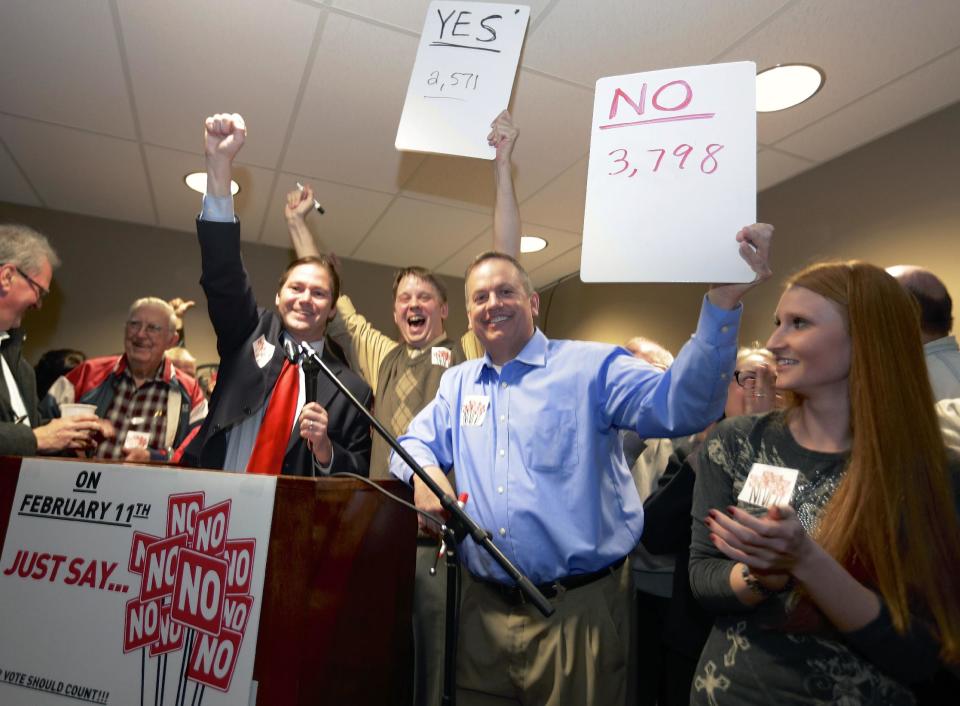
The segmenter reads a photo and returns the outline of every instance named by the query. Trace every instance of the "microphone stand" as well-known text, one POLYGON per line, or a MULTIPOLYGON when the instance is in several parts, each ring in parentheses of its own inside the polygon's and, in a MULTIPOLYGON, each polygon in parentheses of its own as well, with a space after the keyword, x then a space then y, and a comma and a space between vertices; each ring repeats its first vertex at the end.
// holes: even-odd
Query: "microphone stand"
MULTIPOLYGON (((300 350, 310 360, 316 363, 324 374, 350 402, 370 423, 380 435, 440 501, 441 506, 449 513, 449 522, 441 530, 448 543, 448 551, 453 550, 455 556, 457 544, 449 543, 454 540, 458 542, 469 535, 478 546, 488 553, 515 583, 526 597, 544 617, 548 617, 556 611, 533 583, 515 567, 511 561, 492 542, 490 533, 482 528, 458 503, 456 499, 445 493, 379 421, 350 391, 329 368, 308 342, 300 342, 300 350)), ((454 694, 450 660, 448 658, 445 671, 444 692, 450 686, 450 692, 444 694, 444 701, 453 705, 454 694)), ((451 613, 450 601, 451 593, 448 586, 447 615, 451 613)), ((451 636, 449 624, 446 632, 448 644, 451 636)), ((448 649, 448 657, 452 652, 448 649)))

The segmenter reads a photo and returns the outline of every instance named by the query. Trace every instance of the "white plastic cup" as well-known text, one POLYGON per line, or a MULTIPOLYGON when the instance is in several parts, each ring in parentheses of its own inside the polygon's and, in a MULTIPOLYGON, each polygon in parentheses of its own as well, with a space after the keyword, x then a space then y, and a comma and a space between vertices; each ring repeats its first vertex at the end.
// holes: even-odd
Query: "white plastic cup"
POLYGON ((68 403, 60 405, 61 418, 67 418, 82 415, 96 415, 96 405, 91 404, 71 403, 68 403))

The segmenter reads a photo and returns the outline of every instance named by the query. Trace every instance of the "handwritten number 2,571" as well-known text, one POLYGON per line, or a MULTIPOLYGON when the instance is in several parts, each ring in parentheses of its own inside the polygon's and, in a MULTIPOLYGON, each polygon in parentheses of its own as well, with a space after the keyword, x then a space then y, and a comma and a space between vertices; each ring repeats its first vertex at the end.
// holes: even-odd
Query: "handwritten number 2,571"
MULTIPOLYGON (((713 174, 719 166, 716 155, 724 146, 720 144, 712 143, 705 148, 705 155, 700 162, 699 169, 705 174, 713 174)), ((628 157, 628 151, 624 148, 617 148, 608 153, 609 157, 620 154, 612 160, 614 165, 620 164, 620 169, 607 173, 612 176, 621 174, 627 171, 631 167, 628 157)), ((696 148, 688 144, 681 144, 672 150, 672 155, 680 158, 677 165, 678 169, 685 169, 686 162, 696 148)), ((667 150, 662 148, 646 150, 658 155, 651 169, 652 172, 657 172, 660 168, 667 150)), ((627 176, 632 177, 638 172, 636 168, 627 176)))

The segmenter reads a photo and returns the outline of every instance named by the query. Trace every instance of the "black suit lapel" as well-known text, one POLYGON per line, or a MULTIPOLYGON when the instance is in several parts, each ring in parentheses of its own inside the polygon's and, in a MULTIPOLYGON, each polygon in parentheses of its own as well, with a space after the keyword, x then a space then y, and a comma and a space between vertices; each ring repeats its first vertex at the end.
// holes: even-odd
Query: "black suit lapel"
MULTIPOLYGON (((316 402, 329 411, 329 406, 339 391, 333 382, 332 382, 322 370, 318 372, 316 402)), ((325 346, 323 351, 322 360, 326 365, 334 374, 339 376, 343 370, 342 364, 336 358, 330 354, 325 346)))

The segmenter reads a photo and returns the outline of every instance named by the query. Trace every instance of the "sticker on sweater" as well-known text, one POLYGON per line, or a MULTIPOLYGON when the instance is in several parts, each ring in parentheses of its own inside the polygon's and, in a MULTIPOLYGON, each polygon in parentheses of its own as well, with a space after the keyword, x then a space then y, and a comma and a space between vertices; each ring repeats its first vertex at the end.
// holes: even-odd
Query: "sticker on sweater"
POLYGON ((130 430, 126 434, 123 447, 124 450, 135 449, 147 449, 150 441, 150 435, 149 433, 130 430))
POLYGON ((262 335, 252 343, 255 360, 259 368, 263 368, 267 365, 274 355, 275 345, 268 343, 263 335, 262 335))
POLYGON ((481 426, 483 425, 490 402, 490 397, 482 395, 466 395, 462 404, 460 418, 461 426, 481 426))
POLYGON ((452 359, 452 353, 450 349, 442 347, 431 347, 431 363, 434 365, 438 365, 449 369, 452 359))
POLYGON ((758 463, 754 463, 749 473, 745 483, 738 497, 740 501, 761 507, 770 507, 774 505, 789 505, 798 477, 798 470, 758 463))

